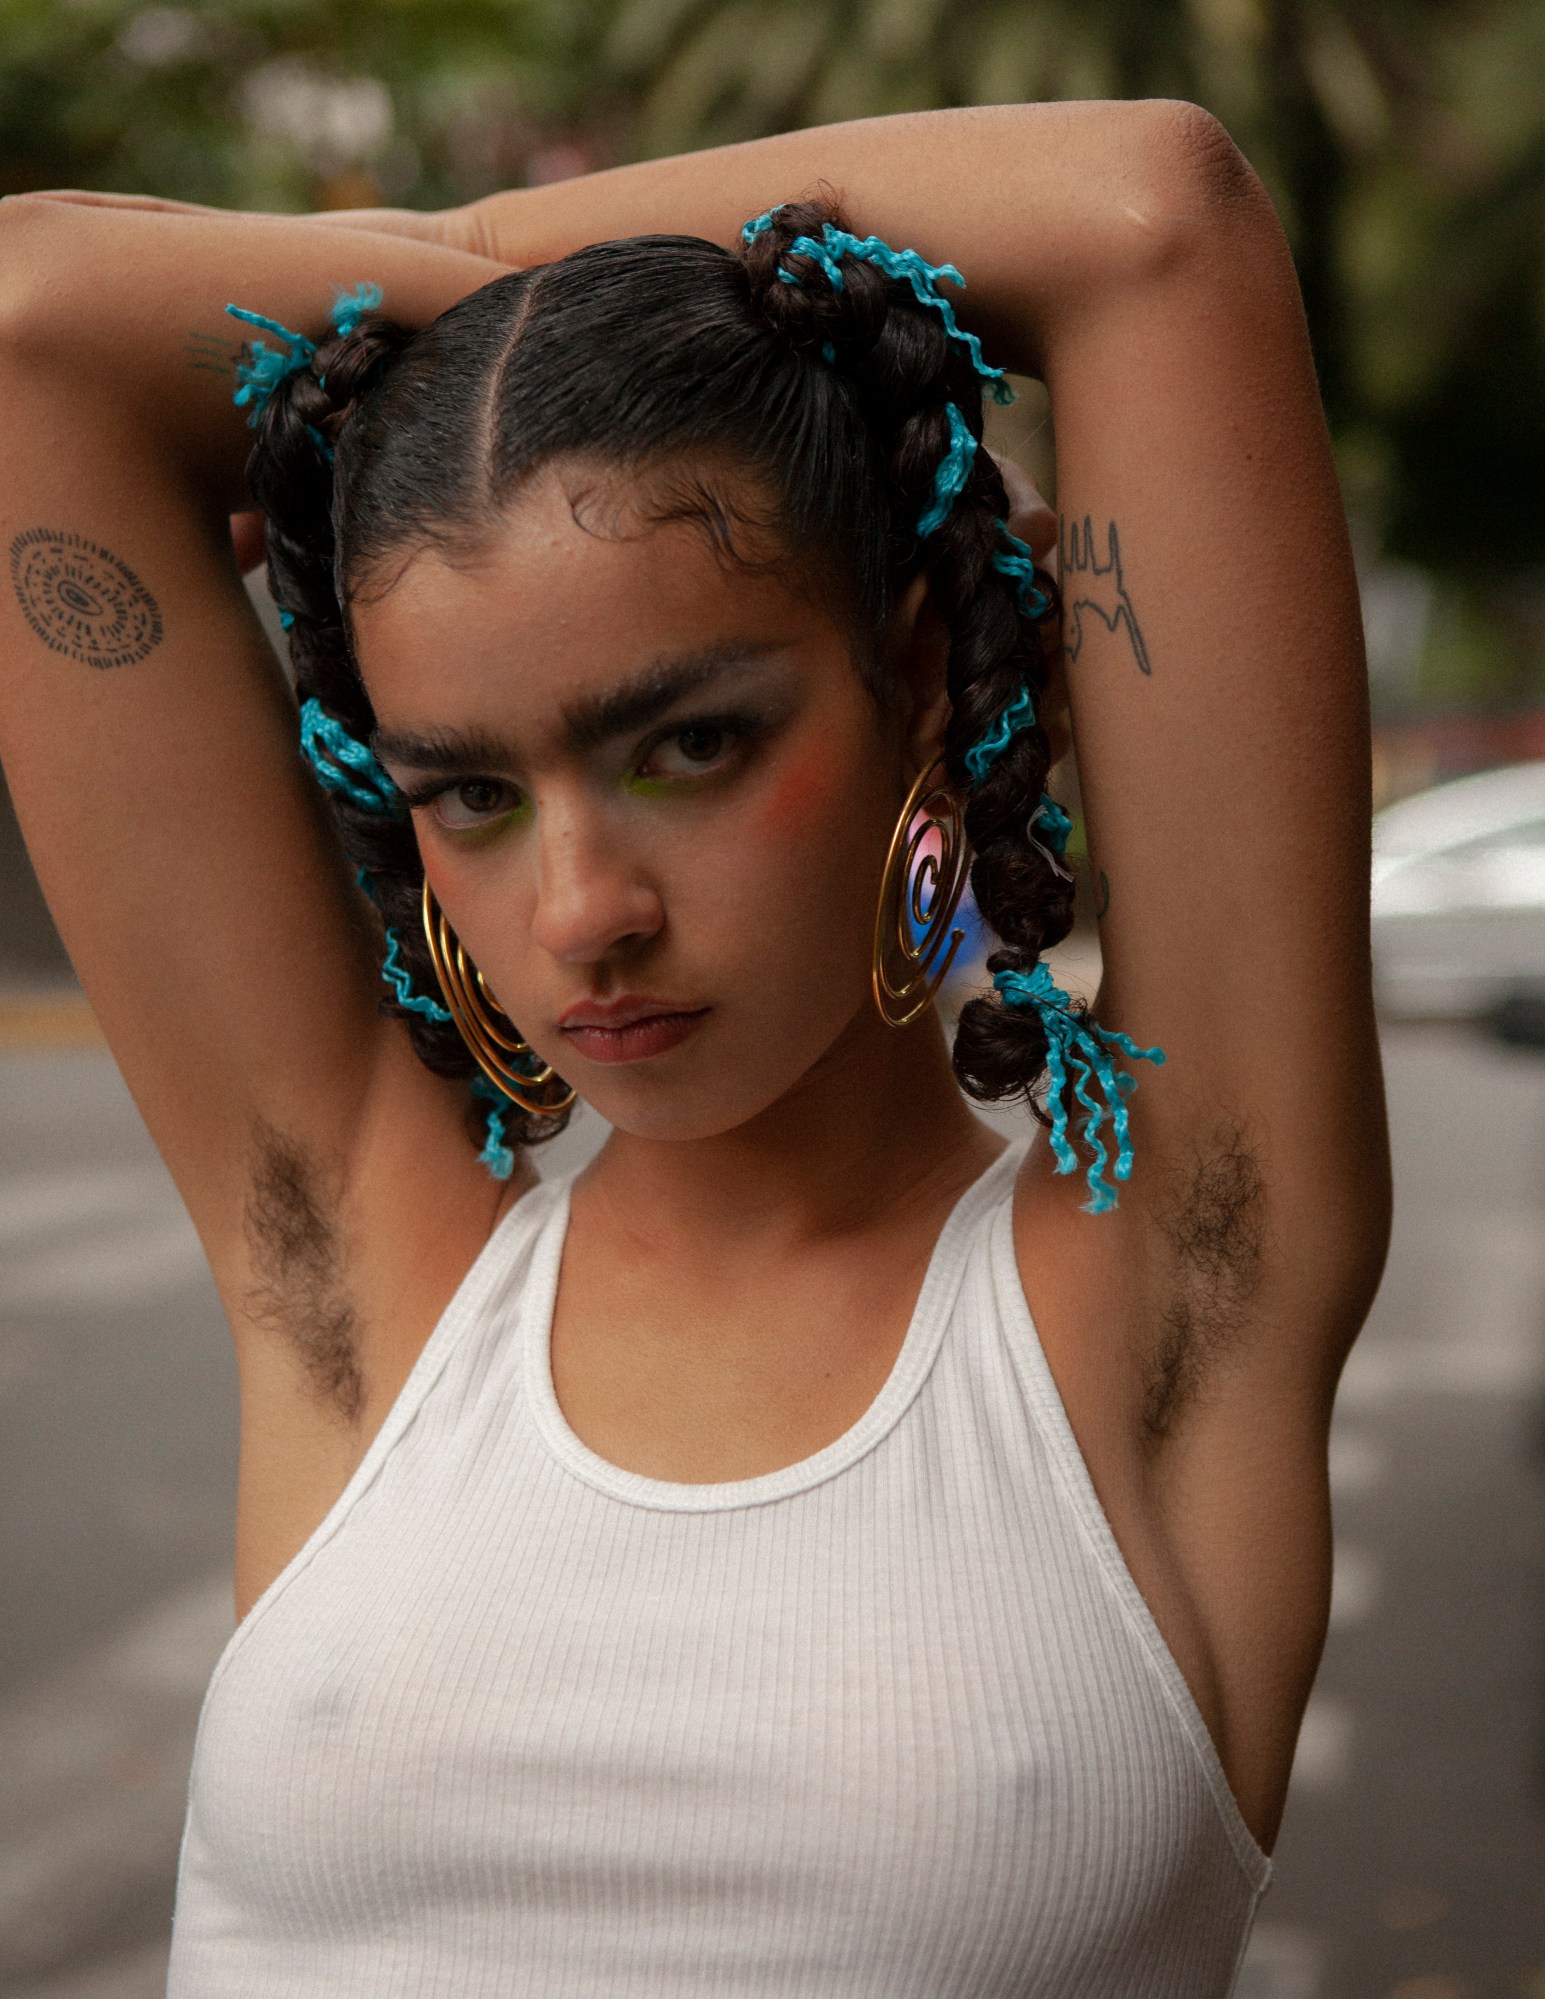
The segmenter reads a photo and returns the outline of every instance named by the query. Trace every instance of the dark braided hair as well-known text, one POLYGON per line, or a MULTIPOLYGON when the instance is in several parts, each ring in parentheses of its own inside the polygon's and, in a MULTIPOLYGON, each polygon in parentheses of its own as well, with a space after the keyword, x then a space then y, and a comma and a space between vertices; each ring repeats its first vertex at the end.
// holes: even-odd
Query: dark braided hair
MULTIPOLYGON (((1015 730, 980 780, 967 766, 967 756, 1026 688, 1039 715, 1047 665, 1042 620, 1029 617, 1007 579, 991 565, 1010 506, 1000 471, 987 452, 975 452, 963 486, 940 524, 923 538, 916 529, 952 441, 947 409, 953 403, 979 443, 983 426, 982 377, 961 342, 951 338, 939 314, 923 307, 909 284, 867 261, 844 261, 840 292, 827 283, 785 283, 777 271, 800 264, 791 243, 843 225, 830 206, 805 203, 781 206, 745 252, 759 304, 799 352, 820 353, 850 389, 883 457, 889 526, 887 557, 897 590, 923 569, 950 636, 946 686, 952 708, 943 746, 947 775, 965 806, 965 827, 975 857, 970 878, 975 903, 1004 946, 988 958, 988 971, 1030 971, 1043 951, 1066 938, 1073 921, 1073 881, 1030 825, 1042 798, 1050 761, 1047 735, 1039 723, 1015 730)), ((971 999, 961 1012, 952 1056, 957 1076, 968 1093, 984 1103, 1028 1095, 1046 1067, 1046 1033, 1038 1011, 1007 1007, 996 997, 971 999)), ((1053 579, 1037 571, 1048 620, 1060 605, 1053 579)))
MULTIPOLYGON (((903 280, 861 260, 843 263, 841 286, 778 275, 803 268, 793 242, 842 219, 830 202, 784 204, 733 252, 696 236, 658 235, 603 242, 490 282, 412 334, 378 311, 363 311, 265 390, 248 480, 267 521, 269 585, 286 621, 298 692, 364 745, 376 723, 351 647, 350 600, 389 586, 410 558, 428 546, 463 553, 486 541, 523 485, 555 460, 575 460, 634 476, 633 500, 646 521, 694 520, 731 561, 799 575, 849 637, 856 665, 876 699, 885 700, 885 640, 900 596, 923 571, 950 635, 945 769, 965 806, 976 904, 1002 942, 988 969, 1025 971, 1072 926, 1072 883, 1030 824, 1042 800, 1049 746, 1040 724, 1017 727, 980 778, 966 758, 1027 688, 1038 712, 1046 667, 1042 636, 1057 600, 1053 580, 1037 570, 1037 615, 993 558, 1016 546, 1003 528, 1009 501, 996 464, 979 451, 942 522, 925 536, 917 531, 960 418, 981 439, 983 379, 962 342, 903 280), (743 527, 769 536, 777 556, 759 563, 736 540, 743 527), (721 482, 718 466, 751 478, 721 482)), ((345 848, 380 908, 396 951, 382 1008, 402 1016, 419 1057, 440 1075, 474 1077, 474 1060, 429 997, 438 991, 418 916, 423 873, 410 821, 330 788, 345 848)), ((975 999, 962 1012, 953 1059, 964 1089, 983 1102, 1028 1095, 1047 1065, 1047 1038, 1039 1012, 975 999)), ((525 1144, 553 1134, 564 1122, 511 1109, 511 1136, 525 1144)))

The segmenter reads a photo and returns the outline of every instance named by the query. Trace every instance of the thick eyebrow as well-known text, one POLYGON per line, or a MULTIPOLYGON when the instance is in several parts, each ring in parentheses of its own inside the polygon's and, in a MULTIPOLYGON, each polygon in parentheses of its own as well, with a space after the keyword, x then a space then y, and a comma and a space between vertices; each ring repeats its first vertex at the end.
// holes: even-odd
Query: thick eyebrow
POLYGON ((632 733, 649 726, 681 700, 738 666, 754 663, 785 647, 773 639, 711 644, 688 653, 658 659, 638 675, 603 694, 581 698, 562 707, 564 747, 577 754, 593 749, 620 735, 632 733))
MULTIPOLYGON (((604 692, 563 704, 561 742, 568 752, 578 754, 598 747, 616 737, 645 728, 686 697, 735 668, 756 662, 787 647, 777 640, 748 640, 711 644, 684 654, 660 657, 634 677, 604 692)), ((416 769, 442 773, 513 766, 521 760, 514 745, 481 730, 436 729, 421 733, 377 728, 370 741, 377 756, 416 769)))

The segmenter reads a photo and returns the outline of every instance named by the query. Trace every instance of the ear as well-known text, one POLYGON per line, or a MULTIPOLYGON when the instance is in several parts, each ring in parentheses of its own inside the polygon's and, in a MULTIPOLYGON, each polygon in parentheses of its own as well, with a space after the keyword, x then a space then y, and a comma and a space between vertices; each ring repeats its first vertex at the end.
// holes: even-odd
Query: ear
POLYGON ((900 599, 892 622, 891 677, 899 696, 900 744, 910 775, 926 769, 940 751, 951 710, 945 682, 951 635, 934 601, 926 573, 913 578, 900 599))

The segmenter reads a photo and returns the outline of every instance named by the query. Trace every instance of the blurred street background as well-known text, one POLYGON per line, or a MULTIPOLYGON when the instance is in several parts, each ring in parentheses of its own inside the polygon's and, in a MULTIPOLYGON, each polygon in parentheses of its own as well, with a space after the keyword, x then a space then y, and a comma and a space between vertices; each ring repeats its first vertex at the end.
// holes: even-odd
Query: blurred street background
MULTIPOLYGON (((1269 187, 1294 246, 1360 570, 1375 726, 1375 938, 1396 1153, 1397 1219, 1386 1284, 1344 1376, 1332 1444, 1337 1564, 1331 1638, 1301 1740, 1288 1812, 1239 1999, 1545 1999, 1545 86, 1545 9, 1535 0, 619 0, 222 0, 220 5, 132 6, 117 0, 0 0, 0 193, 69 184, 268 209, 450 205, 635 159, 849 117, 932 106, 1102 96, 1184 96, 1217 112, 1269 187)), ((0 1999, 149 1999, 161 1990, 188 1756, 204 1682, 228 1633, 236 1420, 227 1334, 192 1231, 70 975, 0 789, 0 1999)), ((991 434, 1055 497, 1054 443, 1038 386, 1027 384, 991 434)), ((1066 949, 1065 982, 1091 986, 1099 970, 1087 924, 1066 949)), ((602 1135, 582 1117, 558 1167, 602 1135)))

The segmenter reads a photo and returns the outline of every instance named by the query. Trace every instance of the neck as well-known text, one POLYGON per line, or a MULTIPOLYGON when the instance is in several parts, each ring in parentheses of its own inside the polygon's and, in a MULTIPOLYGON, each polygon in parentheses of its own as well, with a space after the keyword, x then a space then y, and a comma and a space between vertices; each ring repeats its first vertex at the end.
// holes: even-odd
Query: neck
POLYGON ((1001 1139, 971 1113, 954 1077, 941 1024, 933 1007, 905 1030, 891 1029, 867 1006, 801 1081, 768 1109, 728 1132, 704 1139, 661 1141, 614 1132, 585 1177, 587 1199, 603 1205, 610 1221, 658 1245, 766 1247, 857 1228, 914 1201, 954 1196, 1001 1151, 1001 1139))

